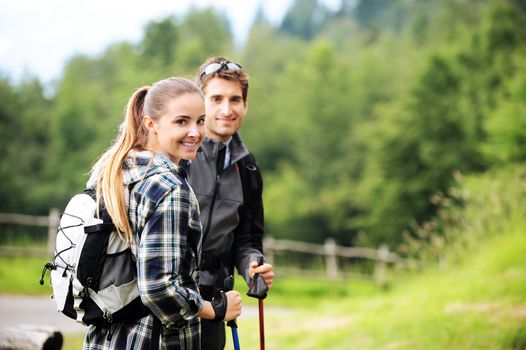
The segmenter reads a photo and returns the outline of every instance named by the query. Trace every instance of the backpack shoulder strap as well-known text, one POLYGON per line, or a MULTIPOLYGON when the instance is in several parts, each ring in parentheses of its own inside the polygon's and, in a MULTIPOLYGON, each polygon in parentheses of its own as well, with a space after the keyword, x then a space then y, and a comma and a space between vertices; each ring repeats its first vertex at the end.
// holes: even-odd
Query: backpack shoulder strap
MULTIPOLYGON (((107 211, 104 202, 104 198, 103 200, 102 195, 99 202, 98 213, 98 214, 103 221, 103 226, 105 227, 99 227, 100 230, 102 228, 111 230, 115 229, 115 227, 111 218, 111 217, 107 211)), ((89 195, 96 203, 96 193, 95 189, 91 188, 87 188, 89 189, 85 189, 83 193, 89 195)))
POLYGON ((263 253, 262 238, 264 229, 263 228, 264 215, 263 212, 262 193, 263 185, 261 173, 259 167, 253 154, 249 153, 250 154, 243 158, 239 162, 239 170, 243 192, 243 206, 248 215, 244 215, 245 220, 242 221, 241 229, 250 234, 252 245, 263 253))
POLYGON ((253 154, 249 153, 246 157, 243 158, 239 161, 240 175, 242 183, 244 204, 250 205, 253 201, 249 200, 255 196, 262 186, 262 180, 260 171, 255 158, 253 154))

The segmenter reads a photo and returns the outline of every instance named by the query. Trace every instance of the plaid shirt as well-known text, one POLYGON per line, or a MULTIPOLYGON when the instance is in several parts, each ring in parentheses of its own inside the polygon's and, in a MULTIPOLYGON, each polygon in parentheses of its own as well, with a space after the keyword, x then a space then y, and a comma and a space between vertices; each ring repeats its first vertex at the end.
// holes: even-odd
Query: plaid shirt
MULTIPOLYGON (((185 171, 164 155, 156 153, 153 158, 151 152, 131 152, 123 167, 123 177, 124 183, 130 191, 128 212, 131 225, 136 235, 136 240, 132 248, 137 260, 138 285, 142 301, 163 324, 161 331, 161 349, 200 349, 200 320, 196 315, 203 305, 203 301, 198 292, 198 272, 197 268, 201 251, 201 228, 198 203, 192 190, 187 183, 185 171)), ((150 314, 142 319, 115 324, 108 330, 100 329, 90 326, 84 344, 84 349, 149 349, 153 318, 150 314)))

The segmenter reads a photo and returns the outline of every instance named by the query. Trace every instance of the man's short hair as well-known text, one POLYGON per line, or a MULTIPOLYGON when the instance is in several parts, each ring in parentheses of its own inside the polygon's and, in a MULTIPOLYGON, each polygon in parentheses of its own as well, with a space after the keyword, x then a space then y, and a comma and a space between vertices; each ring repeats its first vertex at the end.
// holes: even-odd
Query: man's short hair
POLYGON ((243 101, 246 103, 248 95, 248 91, 249 85, 248 80, 249 78, 247 72, 238 64, 224 57, 218 56, 212 56, 205 61, 199 68, 195 79, 198 86, 204 91, 209 80, 213 78, 219 78, 232 81, 238 81, 241 87, 243 101), (215 63, 220 65, 218 69, 209 74, 205 72, 208 66, 215 63), (235 69, 232 69, 227 66, 232 62, 234 65, 235 69))

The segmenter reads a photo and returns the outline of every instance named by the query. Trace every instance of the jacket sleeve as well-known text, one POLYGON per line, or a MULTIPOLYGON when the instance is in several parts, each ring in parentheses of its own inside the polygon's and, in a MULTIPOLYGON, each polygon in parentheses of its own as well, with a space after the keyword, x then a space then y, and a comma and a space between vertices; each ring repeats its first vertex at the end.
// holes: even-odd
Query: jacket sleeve
MULTIPOLYGON (((185 324, 184 320, 194 318, 203 305, 203 301, 197 290, 196 281, 191 279, 192 269, 190 262, 195 259, 189 246, 189 234, 200 234, 199 227, 195 231, 189 227, 200 224, 195 223, 190 212, 192 208, 188 191, 177 186, 156 205, 155 209, 147 221, 141 235, 137 250, 138 284, 142 301, 161 321, 166 326, 185 324)), ((198 210, 196 206, 193 210, 198 210)))
POLYGON ((257 258, 263 255, 264 216, 263 201, 262 195, 263 189, 263 183, 260 169, 252 155, 251 156, 253 161, 248 164, 242 162, 240 172, 242 177, 243 193, 244 202, 239 211, 240 217, 240 223, 235 232, 235 241, 234 245, 235 251, 235 263, 239 273, 249 282, 248 268, 251 261, 257 261, 257 258))

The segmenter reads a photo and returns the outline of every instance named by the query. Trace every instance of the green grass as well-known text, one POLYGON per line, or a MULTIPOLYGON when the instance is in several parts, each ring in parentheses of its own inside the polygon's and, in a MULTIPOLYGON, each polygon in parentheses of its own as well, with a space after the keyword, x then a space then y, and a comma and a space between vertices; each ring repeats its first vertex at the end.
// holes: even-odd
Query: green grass
POLYGON ((82 349, 83 345, 84 338, 84 334, 63 334, 64 338, 64 342, 63 345, 62 350, 77 350, 82 349))
POLYGON ((49 261, 49 258, 43 257, 9 257, 0 255, 0 294, 7 294, 42 295, 49 295, 52 293, 49 281, 49 270, 46 274, 44 287, 39 284, 44 264, 49 261))
MULTIPOLYGON (((445 224, 446 245, 428 246, 414 246, 435 261, 443 262, 415 272, 388 271, 388 284, 383 287, 362 279, 329 280, 309 275, 290 275, 276 266, 276 278, 265 304, 265 328, 267 349, 319 349, 450 350, 479 349, 526 350, 526 205, 526 167, 466 180, 462 188, 468 192, 464 208, 454 207, 439 214, 445 224)), ((50 294, 49 285, 42 287, 37 284, 45 258, 0 258, 0 293, 39 294, 50 294)), ((239 319, 240 342, 242 350, 259 349, 258 317, 239 319)), ((65 334, 64 350, 80 349, 84 335, 65 334)), ((258 305, 255 299, 244 297, 244 305, 258 305)), ((247 286, 239 285, 237 289, 245 296, 247 286)), ((227 349, 233 349, 230 334, 227 338, 227 349)), ((432 237, 436 232, 428 231, 425 237, 432 237)))
MULTIPOLYGON (((417 273, 391 272, 389 288, 383 288, 368 281, 355 279, 333 281, 307 276, 281 276, 277 267, 277 276, 273 288, 264 302, 266 309, 266 341, 268 349, 438 349, 526 349, 526 232, 520 228, 514 232, 489 237, 467 252, 460 261, 443 269, 433 268, 417 273)), ((0 257, 0 292, 4 294, 50 294, 47 275, 46 286, 40 287, 38 283, 45 258, 12 258, 0 257)), ((258 349, 258 317, 240 319, 239 334, 242 349, 258 349)), ((83 334, 65 334, 64 350, 81 348, 83 334)), ((244 305, 257 305, 257 300, 245 297, 244 305)), ((240 285, 239 290, 244 294, 247 289, 240 285)), ((231 349, 230 332, 227 348, 231 349)))
MULTIPOLYGON (((273 288, 264 302, 266 309, 266 341, 268 349, 451 349, 526 349, 526 232, 520 229, 500 236, 490 236, 468 251, 460 261, 443 269, 431 268, 421 272, 406 273, 399 271, 391 271, 389 288, 381 287, 365 280, 354 279, 333 281, 307 276, 281 276, 277 267, 277 276, 273 288)), ((47 275, 45 288, 37 284, 45 258, 12 258, 0 257, 0 292, 4 294, 50 294, 47 275)), ((242 349, 258 349, 258 317, 240 319, 239 334, 242 349)), ((65 334, 64 350, 81 348, 83 334, 65 334)), ((245 297, 244 305, 257 305, 257 300, 245 297)), ((229 332, 227 349, 232 349, 229 332)), ((247 289, 240 285, 239 290, 244 294, 247 289)))
MULTIPOLYGON (((289 297, 292 302, 288 312, 278 314, 266 313, 266 341, 269 349, 476 349, 526 349, 526 245, 525 231, 504 236, 495 237, 488 240, 465 259, 462 264, 442 270, 429 270, 417 275, 400 277, 388 290, 371 289, 371 294, 354 293, 352 281, 348 282, 349 295, 328 294, 316 297, 314 303, 300 306, 294 301, 295 297, 293 291, 289 297)), ((258 324, 255 318, 242 321, 239 326, 241 349, 258 349, 258 324)), ((275 306, 274 297, 271 293, 264 303, 269 308, 275 306)), ((284 295, 276 295, 279 306, 284 306, 284 295)), ((304 282, 305 289, 312 291, 310 282, 304 282)), ((305 290, 298 288, 297 293, 304 294, 305 290)), ((276 280, 277 285, 289 282, 276 280)))

